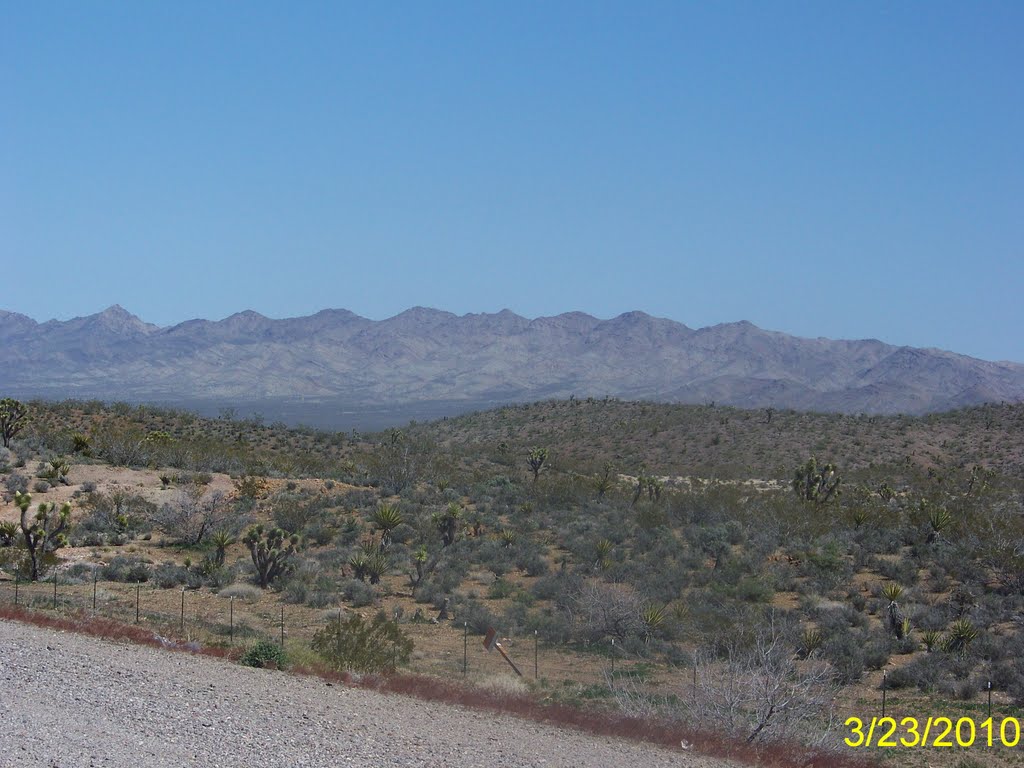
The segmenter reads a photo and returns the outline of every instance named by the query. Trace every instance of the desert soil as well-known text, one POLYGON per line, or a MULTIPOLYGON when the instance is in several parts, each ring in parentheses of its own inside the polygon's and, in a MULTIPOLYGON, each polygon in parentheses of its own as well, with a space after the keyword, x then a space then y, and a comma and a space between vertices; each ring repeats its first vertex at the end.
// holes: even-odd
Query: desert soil
POLYGON ((726 768, 727 762, 615 739, 599 737, 499 715, 352 688, 274 671, 252 669, 210 658, 112 642, 0 620, 0 765, 4 768, 128 768, 174 766, 367 766, 630 766, 688 768, 726 768))

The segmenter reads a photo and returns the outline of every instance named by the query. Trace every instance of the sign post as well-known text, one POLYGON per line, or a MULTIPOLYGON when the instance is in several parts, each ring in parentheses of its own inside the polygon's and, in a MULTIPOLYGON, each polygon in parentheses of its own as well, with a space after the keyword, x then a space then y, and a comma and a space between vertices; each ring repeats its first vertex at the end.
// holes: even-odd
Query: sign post
POLYGON ((486 633, 483 643, 486 650, 489 651, 496 649, 520 678, 524 675, 522 673, 508 655, 502 645, 497 639, 497 632, 492 626, 486 633))

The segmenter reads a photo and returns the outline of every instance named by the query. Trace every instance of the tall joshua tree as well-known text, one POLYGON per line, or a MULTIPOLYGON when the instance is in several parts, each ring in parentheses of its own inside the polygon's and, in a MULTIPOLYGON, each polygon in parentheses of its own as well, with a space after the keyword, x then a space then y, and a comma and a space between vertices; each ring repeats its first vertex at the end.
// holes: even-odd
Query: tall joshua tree
POLYGON ((65 545, 67 540, 64 534, 70 523, 71 504, 66 502, 58 509, 55 503, 40 503, 34 516, 30 516, 31 494, 15 492, 15 504, 21 511, 20 525, 30 560, 30 577, 32 581, 38 581, 39 577, 41 555, 65 545))
POLYGON ((5 398, 0 401, 0 437, 5 448, 9 448, 11 439, 19 433, 26 423, 28 416, 28 408, 20 402, 11 398, 5 398))
POLYGON ((300 540, 297 535, 288 536, 282 529, 276 528, 266 531, 261 524, 249 529, 242 541, 249 548, 253 563, 257 572, 257 581, 260 587, 266 588, 278 577, 290 571, 293 566, 293 559, 299 548, 300 540))
POLYGON ((534 483, 538 480, 539 475, 545 468, 545 464, 548 458, 548 452, 547 448, 539 447, 533 447, 530 451, 527 457, 527 463, 533 475, 534 483))
POLYGON ((819 466, 815 457, 811 457, 807 463, 797 468, 792 484, 795 493, 804 501, 810 501, 821 504, 826 503, 831 498, 839 495, 840 476, 835 465, 830 463, 819 466))

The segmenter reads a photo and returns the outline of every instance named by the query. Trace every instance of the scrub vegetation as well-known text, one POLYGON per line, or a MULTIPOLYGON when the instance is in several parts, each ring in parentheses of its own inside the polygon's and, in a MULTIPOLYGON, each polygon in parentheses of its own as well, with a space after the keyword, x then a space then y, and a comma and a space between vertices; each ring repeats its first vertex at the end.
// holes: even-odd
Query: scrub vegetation
MULTIPOLYGON (((226 415, 218 420, 152 407, 92 402, 30 403, 0 461, 5 499, 0 525, 0 567, 26 581, 63 570, 71 577, 84 558, 100 563, 100 578, 231 594, 247 588, 275 602, 324 614, 304 652, 339 670, 430 672, 430 638, 482 634, 492 625, 506 638, 536 638, 546 652, 563 654, 589 678, 528 681, 541 699, 723 733, 738 744, 842 749, 845 717, 876 715, 882 684, 902 715, 981 715, 990 689, 1002 715, 1016 715, 1024 698, 1024 405, 992 405, 919 417, 854 416, 571 398, 502 408, 374 434, 324 432, 226 415), (150 473, 151 485, 78 482, 85 467, 150 473), (31 483, 46 479, 53 488, 30 493, 31 483)), ((927 760, 956 766, 957 755, 929 751, 927 760)), ((918 758, 906 752, 882 758, 908 765, 918 758)))

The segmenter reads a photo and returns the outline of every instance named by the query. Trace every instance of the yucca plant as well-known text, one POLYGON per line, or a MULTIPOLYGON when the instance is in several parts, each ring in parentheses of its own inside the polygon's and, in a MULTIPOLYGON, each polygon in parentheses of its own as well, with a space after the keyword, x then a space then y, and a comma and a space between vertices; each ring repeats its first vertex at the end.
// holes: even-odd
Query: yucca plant
POLYGON ((613 550, 614 546, 612 542, 605 537, 597 542, 595 546, 596 558, 595 565, 602 570, 606 570, 612 563, 610 556, 613 550))
POLYGON ((404 522, 403 517, 397 505, 381 503, 374 512, 372 517, 372 521, 376 528, 381 531, 380 548, 382 551, 387 550, 391 543, 393 531, 404 522))
POLYGON ((348 564, 352 569, 354 578, 364 582, 366 581, 368 573, 369 561, 369 556, 364 552, 360 551, 350 557, 348 564))
POLYGON ((900 630, 897 634, 898 638, 902 639, 905 638, 909 638, 912 631, 912 625, 910 619, 905 615, 900 625, 900 630))
POLYGON ((852 521, 855 529, 860 529, 866 524, 869 519, 869 515, 867 511, 861 508, 856 508, 852 514, 852 521))
POLYGON ((370 584, 378 584, 387 571, 390 565, 389 559, 385 553, 378 551, 367 557, 366 572, 370 584))
POLYGON ((961 658, 965 657, 973 641, 977 639, 979 632, 967 618, 962 618, 953 622, 944 643, 944 650, 948 653, 954 653, 961 658))
POLYGON ((884 597, 891 603, 897 602, 903 594, 903 587, 894 581, 884 584, 881 591, 884 597))
POLYGON ((500 540, 504 548, 510 548, 514 546, 517 537, 515 532, 509 529, 503 529, 499 535, 500 540))
POLYGON ((647 605, 641 610, 641 619, 643 626, 643 635, 645 643, 649 642, 652 637, 660 630, 664 627, 666 619, 666 606, 647 605))
POLYGON ((934 507, 929 511, 928 522, 931 530, 929 531, 928 538, 929 543, 933 542, 941 537, 943 531, 950 527, 953 522, 953 516, 948 510, 938 507, 934 507))
POLYGON ((801 636, 799 652, 800 657, 804 659, 809 658, 824 645, 824 637, 819 628, 812 627, 804 630, 801 636))
POLYGON ((235 543, 235 539, 230 532, 223 530, 218 530, 213 533, 209 540, 210 544, 214 547, 214 563, 218 567, 223 566, 226 556, 226 549, 230 546, 235 543))
POLYGON ((19 528, 17 523, 5 521, 0 523, 0 547, 8 547, 13 545, 17 536, 19 528))
POLYGON ((927 630, 921 633, 921 639, 927 653, 930 653, 941 644, 941 633, 936 630, 927 630))

